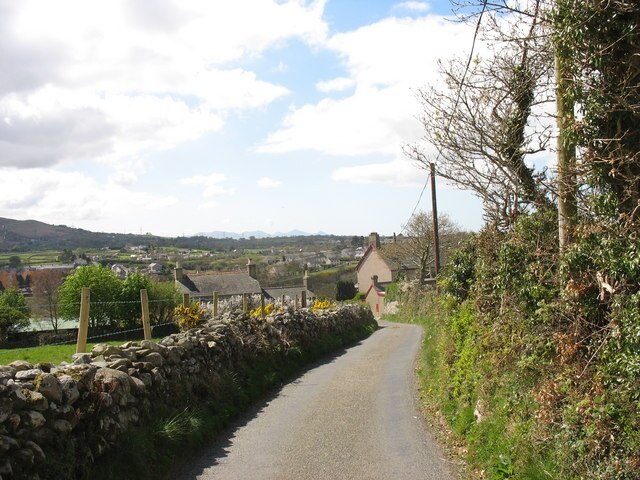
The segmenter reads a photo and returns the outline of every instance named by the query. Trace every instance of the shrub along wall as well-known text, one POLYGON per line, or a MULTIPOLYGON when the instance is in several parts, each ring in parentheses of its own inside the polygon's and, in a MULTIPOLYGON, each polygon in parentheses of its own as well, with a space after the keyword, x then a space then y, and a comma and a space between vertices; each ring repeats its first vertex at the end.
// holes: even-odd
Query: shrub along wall
POLYGON ((30 364, 21 360, 0 368, 0 479, 66 479, 87 477, 95 460, 122 447, 123 434, 154 422, 160 415, 175 414, 193 406, 204 405, 234 410, 230 402, 242 402, 276 384, 285 364, 298 366, 318 353, 342 346, 373 331, 375 322, 369 309, 350 305, 334 310, 315 312, 305 309, 274 314, 264 319, 256 319, 247 314, 231 314, 220 320, 210 321, 198 328, 166 337, 157 344, 149 341, 129 342, 120 346, 96 345, 91 353, 77 355, 73 364, 30 364))

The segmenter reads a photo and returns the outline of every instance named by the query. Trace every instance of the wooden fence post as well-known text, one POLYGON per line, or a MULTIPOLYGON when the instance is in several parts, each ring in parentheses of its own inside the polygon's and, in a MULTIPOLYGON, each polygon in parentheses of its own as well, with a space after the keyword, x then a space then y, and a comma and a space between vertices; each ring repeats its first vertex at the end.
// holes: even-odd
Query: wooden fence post
POLYGON ((265 298, 263 293, 261 296, 261 316, 264 320, 265 316, 265 298))
POLYGON ((298 310, 299 308, 299 299, 298 295, 295 295, 295 301, 294 306, 295 310, 298 310))
POLYGON ((248 310, 248 294, 244 293, 242 296, 243 308, 243 312, 247 312, 248 310))
POLYGON ((217 291, 213 293, 213 315, 215 319, 218 315, 218 307, 219 295, 217 291))
POLYGON ((87 340, 90 306, 90 288, 86 287, 83 287, 81 293, 81 298, 80 315, 78 332, 76 353, 85 353, 87 340))
POLYGON ((187 293, 183 293, 183 305, 187 307, 190 306, 190 295, 187 293))
POLYGON ((303 290, 301 293, 301 304, 302 308, 306 308, 307 306, 307 302, 306 291, 303 290))
POLYGON ((286 307, 286 296, 283 293, 281 300, 283 309, 284 308, 286 307))
POLYGON ((146 289, 141 289, 140 292, 142 321, 143 325, 144 337, 145 340, 151 340, 152 336, 151 331, 149 309, 148 294, 146 289))

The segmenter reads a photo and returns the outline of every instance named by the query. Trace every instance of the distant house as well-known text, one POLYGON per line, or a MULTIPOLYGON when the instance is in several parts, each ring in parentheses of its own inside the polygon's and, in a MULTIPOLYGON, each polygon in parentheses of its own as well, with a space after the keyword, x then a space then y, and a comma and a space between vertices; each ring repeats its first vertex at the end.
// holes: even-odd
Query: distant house
POLYGON ((384 313, 384 304, 385 288, 388 284, 398 280, 401 275, 410 278, 414 276, 419 268, 409 259, 402 262, 388 258, 381 247, 380 238, 376 232, 372 232, 369 236, 369 244, 358 264, 356 268, 358 287, 359 292, 365 294, 367 303, 369 303, 375 316, 378 317, 384 313))
POLYGON ((148 265, 147 269, 148 273, 152 275, 160 275, 164 274, 167 270, 167 267, 163 264, 158 262, 154 262, 148 265))
POLYGON ((262 289, 256 277, 256 265, 249 259, 246 272, 222 272, 198 274, 187 274, 183 273, 183 269, 177 266, 175 270, 175 283, 177 288, 180 293, 187 293, 193 298, 205 301, 210 301, 213 297, 213 293, 217 292, 220 298, 228 297, 245 294, 262 294, 262 289))
POLYGON ((111 267, 111 271, 116 274, 116 276, 120 279, 125 279, 129 273, 130 271, 128 268, 121 264, 113 264, 111 267))

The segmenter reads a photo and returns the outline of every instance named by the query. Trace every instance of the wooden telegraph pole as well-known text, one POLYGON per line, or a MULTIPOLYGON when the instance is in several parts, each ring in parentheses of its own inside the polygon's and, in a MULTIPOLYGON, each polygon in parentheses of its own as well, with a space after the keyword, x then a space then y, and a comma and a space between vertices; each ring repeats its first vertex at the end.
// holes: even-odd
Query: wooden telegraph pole
POLYGON ((430 173, 432 200, 433 233, 434 245, 435 269, 436 277, 439 273, 440 269, 440 253, 439 238, 438 217, 437 210, 436 189, 435 170, 435 166, 432 161, 430 164, 430 173))
POLYGON ((141 305, 141 313, 143 326, 144 338, 146 340, 151 340, 152 336, 150 323, 149 304, 148 297, 148 293, 146 289, 140 289, 141 305))
POLYGON ((76 353, 86 353, 86 348, 90 308, 90 288, 84 286, 81 291, 81 300, 79 324, 78 332, 76 353))

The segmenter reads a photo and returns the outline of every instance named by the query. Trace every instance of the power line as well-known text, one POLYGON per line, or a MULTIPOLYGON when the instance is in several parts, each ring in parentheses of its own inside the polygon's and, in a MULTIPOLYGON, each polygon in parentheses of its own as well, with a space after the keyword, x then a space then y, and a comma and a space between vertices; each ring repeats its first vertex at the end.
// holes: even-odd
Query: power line
MULTIPOLYGON (((463 87, 472 61, 483 16, 487 7, 487 0, 483 0, 483 5, 478 18, 475 29, 471 47, 463 75, 460 83, 459 84, 455 102, 447 124, 446 130, 449 130, 455 113, 458 107, 462 92, 463 87)), ((415 205, 409 218, 413 217, 419 205, 430 179, 430 175, 428 174, 419 196, 415 205)), ((438 153, 433 163, 436 163, 441 156, 442 152, 441 148, 437 144, 436 146, 438 153)), ((406 224, 402 228, 400 234, 406 230, 406 224)))

